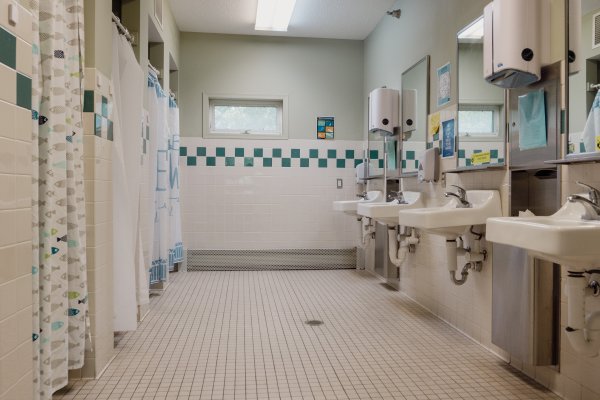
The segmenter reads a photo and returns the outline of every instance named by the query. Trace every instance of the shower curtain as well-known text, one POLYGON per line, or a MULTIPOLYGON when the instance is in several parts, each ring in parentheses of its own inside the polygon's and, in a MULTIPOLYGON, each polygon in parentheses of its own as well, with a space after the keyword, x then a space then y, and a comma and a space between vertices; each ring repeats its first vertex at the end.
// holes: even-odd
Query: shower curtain
POLYGON ((173 98, 169 98, 169 111, 168 115, 169 129, 169 216, 170 228, 169 251, 169 258, 168 263, 170 271, 174 270, 175 263, 183 261, 183 248, 180 209, 179 172, 179 154, 180 150, 179 127, 179 110, 175 101, 173 98))
POLYGON ((119 34, 117 27, 113 24, 112 40, 113 48, 113 64, 112 73, 114 129, 113 144, 113 218, 113 265, 114 331, 131 331, 137 329, 137 305, 147 303, 149 298, 145 299, 138 294, 147 292, 148 281, 145 277, 139 278, 144 275, 143 261, 139 256, 141 243, 137 240, 140 234, 139 217, 140 199, 141 163, 142 149, 140 135, 142 124, 142 107, 144 87, 144 74, 136 59, 133 49, 125 37, 119 34), (141 267, 142 273, 138 272, 141 267))
POLYGON ((154 192, 151 197, 154 201, 151 208, 154 225, 152 242, 151 256, 150 283, 155 283, 167 280, 168 270, 173 270, 174 264, 183 260, 183 250, 179 196, 179 172, 178 168, 179 152, 179 111, 174 100, 168 97, 162 89, 156 74, 151 71, 148 77, 148 84, 147 88, 150 135, 149 155, 152 178, 155 184, 151 188, 154 192))
POLYGON ((83 0, 32 0, 30 4, 33 16, 33 72, 32 76, 33 162, 33 305, 33 390, 35 399, 50 399, 53 393, 67 384, 69 370, 83 367, 85 341, 88 315, 85 236, 86 232, 82 150, 83 146, 82 113, 83 83, 83 0))

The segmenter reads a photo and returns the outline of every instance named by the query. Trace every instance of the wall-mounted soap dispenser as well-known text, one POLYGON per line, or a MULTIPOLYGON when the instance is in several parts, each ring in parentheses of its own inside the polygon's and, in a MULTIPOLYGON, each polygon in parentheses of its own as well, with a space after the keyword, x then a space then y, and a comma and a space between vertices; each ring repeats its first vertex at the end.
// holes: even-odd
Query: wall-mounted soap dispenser
POLYGON ((495 0, 484 8, 484 78, 490 83, 505 88, 515 88, 529 85, 540 80, 542 63, 545 56, 543 49, 542 36, 542 28, 547 27, 546 14, 546 8, 551 7, 546 0, 495 0))
POLYGON ((382 87, 372 91, 369 96, 369 132, 374 133, 379 133, 385 136, 391 136, 395 134, 395 130, 399 125, 399 90, 382 87))

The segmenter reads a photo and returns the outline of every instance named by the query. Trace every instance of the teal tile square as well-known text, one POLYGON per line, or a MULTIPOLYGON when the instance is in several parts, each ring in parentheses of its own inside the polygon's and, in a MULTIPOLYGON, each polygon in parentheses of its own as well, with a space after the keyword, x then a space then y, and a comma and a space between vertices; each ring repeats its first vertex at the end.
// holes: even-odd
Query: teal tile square
POLYGON ((225 166, 231 167, 235 166, 235 157, 225 157, 225 166))
POLYGON ((415 151, 407 150, 406 152, 406 156, 407 160, 415 160, 415 151))
POLYGON ((309 152, 309 157, 314 159, 318 158, 318 149, 310 149, 309 152))
POLYGON ((382 159, 378 160, 378 168, 382 169, 383 167, 384 169, 384 161, 385 160, 382 159))
POLYGON ((272 157, 275 158, 281 158, 282 156, 282 149, 280 148, 274 148, 272 151, 272 157))
POLYGON ((291 158, 282 158, 282 167, 288 168, 291 167, 291 158))
POLYGON ((353 150, 346 150, 345 153, 345 157, 347 160, 352 159, 354 159, 355 155, 355 151, 353 150))
POLYGON ((475 154, 482 153, 482 150, 481 149, 477 149, 472 152, 475 154))
POLYGON ((102 118, 100 115, 96 114, 94 116, 94 134, 99 137, 101 137, 102 133, 102 118))
POLYGON ((466 166, 471 166, 471 159, 469 158, 464 159, 466 160, 466 166))
POLYGON ((83 112, 94 112, 94 91, 90 90, 85 90, 84 93, 83 112))
POLYGON ((402 160, 402 167, 404 170, 407 166, 407 162, 406 160, 402 160))
POLYGON ((206 157, 206 165, 209 166, 216 166, 216 157, 206 157))
POLYGON ((504 158, 499 158, 498 161, 499 164, 503 164, 505 162, 504 158))
POLYGON ((263 153, 263 148, 254 148, 254 157, 261 158, 259 157, 263 157, 264 151, 263 153))
POLYGON ((254 165, 254 158, 252 157, 244 157, 244 166, 247 167, 253 167, 254 165))
POLYGON ((109 141, 113 141, 113 131, 114 133, 113 126, 113 121, 109 120, 107 120, 107 138, 109 141))
POLYGON ((334 149, 328 149, 327 152, 327 158, 329 159, 333 159, 337 158, 337 151, 334 149))
POLYGON ((374 160, 379 158, 379 151, 377 150, 370 150, 369 153, 369 159, 374 160))
POLYGON ((346 160, 344 159, 337 159, 336 162, 336 167, 339 168, 345 168, 346 162, 346 160))
POLYGON ((225 148, 223 147, 217 147, 216 150, 216 156, 219 157, 225 157, 225 148))
POLYGON ((263 167, 272 167, 272 158, 264 158, 262 159, 263 161, 263 167))
POLYGON ((0 62, 13 69, 16 69, 16 37, 9 32, 1 28, 0 29, 0 62))
POLYGON ((197 164, 197 158, 194 156, 189 156, 186 158, 186 162, 187 166, 196 166, 197 164))
POLYGON ((465 150, 463 149, 459 149, 458 154, 458 158, 464 158, 466 157, 465 150))
POLYGON ((206 155, 206 147, 197 147, 196 150, 196 155, 201 157, 205 157, 206 155))
POLYGON ((310 166, 310 159, 308 158, 301 158, 300 161, 300 167, 302 168, 306 168, 310 166))
POLYGON ((433 143, 428 142, 427 144, 426 142, 426 149, 434 148, 433 147, 433 143))
POLYGON ((360 159, 355 159, 354 162, 354 167, 356 167, 364 161, 360 159))
POLYGON ((326 159, 318 159, 318 167, 321 168, 327 168, 328 164, 328 160, 326 159))
POLYGON ((291 149, 291 158, 300 158, 300 149, 291 149))
POLYGON ((498 158, 498 150, 490 150, 490 157, 496 159, 494 158, 498 158))
POLYGON ((187 156, 187 147, 183 146, 181 146, 180 149, 180 156, 187 156))
POLYGON ((31 110, 32 98, 32 79, 23 75, 17 72, 17 77, 16 82, 17 86, 16 101, 17 105, 26 109, 31 110))
POLYGON ((235 157, 244 157, 244 148, 235 148, 235 157))

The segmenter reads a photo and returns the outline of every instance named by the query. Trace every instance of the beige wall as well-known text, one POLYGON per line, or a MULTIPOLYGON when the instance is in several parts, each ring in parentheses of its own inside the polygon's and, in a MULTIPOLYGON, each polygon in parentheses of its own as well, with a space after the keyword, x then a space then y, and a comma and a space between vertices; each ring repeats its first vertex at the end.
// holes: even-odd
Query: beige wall
MULTIPOLYGON (((17 105, 16 94, 16 82, 17 72, 32 77, 31 39, 31 14, 21 8, 19 23, 13 27, 8 22, 6 13, 0 11, 0 26, 16 38, 16 69, 0 63, 0 228, 0 310, 0 400, 24 399, 32 399, 32 277, 31 182, 32 165, 31 160, 31 110, 17 105)), ((0 8, 7 9, 8 1, 0 0, 0 8)))
POLYGON ((112 71, 112 8, 111 1, 101 0, 88 0, 84 2, 84 20, 85 50, 85 67, 96 68, 106 76, 110 76, 112 71))
POLYGON ((335 116, 335 139, 349 140, 362 139, 363 125, 362 116, 363 45, 361 41, 289 38, 186 33, 181 34, 180 104, 181 110, 182 136, 202 136, 202 93, 227 94, 287 95, 289 100, 289 139, 313 139, 316 135, 316 117, 321 116, 335 116))

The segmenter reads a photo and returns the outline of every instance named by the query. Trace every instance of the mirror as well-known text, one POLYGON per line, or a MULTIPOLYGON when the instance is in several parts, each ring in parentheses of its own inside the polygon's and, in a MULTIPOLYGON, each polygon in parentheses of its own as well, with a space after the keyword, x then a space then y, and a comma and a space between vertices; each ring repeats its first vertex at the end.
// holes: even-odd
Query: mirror
POLYGON ((387 146, 382 135, 375 133, 368 133, 368 151, 367 155, 369 163, 369 176, 371 177, 382 176, 384 167, 384 146, 387 153, 388 162, 387 169, 387 173, 388 177, 397 177, 399 171, 398 167, 399 161, 398 140, 398 136, 387 137, 387 146))
MULTIPOLYGON (((584 153, 594 153, 599 151, 596 138, 600 136, 600 126, 596 125, 595 130, 591 123, 586 130, 586 124, 595 98, 598 93, 598 88, 594 86, 600 83, 600 43, 593 44, 595 38, 599 43, 600 21, 596 21, 595 37, 593 34, 594 22, 600 15, 600 0, 581 0, 581 17, 578 15, 573 17, 581 20, 571 22, 572 29, 576 29, 580 31, 570 33, 571 47, 574 46, 573 37, 580 35, 579 48, 579 63, 571 64, 571 73, 569 79, 569 111, 568 144, 567 151, 568 155, 578 155, 584 153)), ((596 120, 600 121, 600 114, 596 120)))
POLYGON ((429 80, 430 60, 430 56, 426 56, 401 74, 402 78, 401 82, 402 90, 402 96, 401 100, 402 108, 401 117, 403 142, 401 155, 402 165, 402 174, 416 173, 418 169, 418 154, 426 149, 426 135, 427 117, 429 113, 429 80))
POLYGON ((458 58, 457 56, 458 72, 458 168, 490 165, 503 165, 505 161, 505 123, 504 90, 500 88, 487 83, 483 76, 483 17, 479 17, 460 31, 457 36, 458 58))

